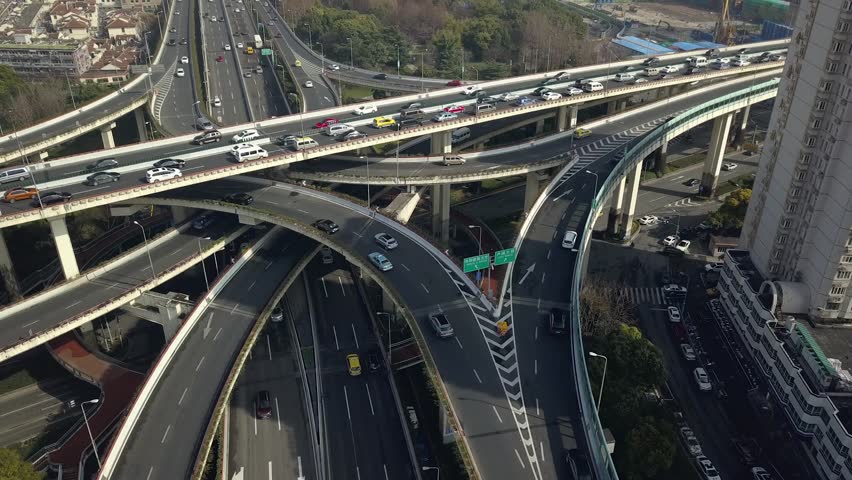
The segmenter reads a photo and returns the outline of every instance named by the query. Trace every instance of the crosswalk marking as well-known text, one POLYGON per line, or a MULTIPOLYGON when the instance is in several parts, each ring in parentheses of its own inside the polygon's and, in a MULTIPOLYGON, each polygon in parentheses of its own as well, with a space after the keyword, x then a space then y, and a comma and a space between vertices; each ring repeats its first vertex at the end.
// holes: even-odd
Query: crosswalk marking
POLYGON ((643 304, 660 305, 665 304, 664 296, 662 288, 642 287, 633 287, 619 290, 619 294, 623 296, 632 303, 637 304, 643 304))

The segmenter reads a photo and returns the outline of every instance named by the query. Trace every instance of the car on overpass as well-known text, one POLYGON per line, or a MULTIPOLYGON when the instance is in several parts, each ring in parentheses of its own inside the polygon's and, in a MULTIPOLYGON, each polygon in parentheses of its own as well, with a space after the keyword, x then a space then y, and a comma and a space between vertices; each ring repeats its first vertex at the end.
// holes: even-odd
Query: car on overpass
POLYGON ((182 159, 172 158, 168 158, 166 159, 160 160, 154 163, 152 167, 163 167, 177 169, 181 169, 185 167, 186 161, 182 159))
POLYGON ((574 132, 574 138, 583 138, 589 136, 592 132, 591 130, 584 128, 577 128, 574 132))
POLYGON ((117 167, 119 165, 118 161, 112 158, 108 158, 99 160, 92 164, 87 165, 86 170, 90 171, 98 171, 105 170, 117 167))
POLYGON ((446 112, 442 112, 432 117, 433 122, 438 122, 438 123, 451 120, 458 118, 458 114, 446 112))
POLYGON ((462 92, 464 95, 471 96, 482 90, 482 88, 478 85, 471 85, 469 86, 464 88, 462 92))
POLYGON ((500 94, 495 97, 496 98, 500 101, 505 102, 511 102, 517 100, 520 96, 512 92, 505 92, 501 94, 500 94))
POLYGON ((260 137, 258 130, 254 129, 247 129, 241 131, 233 136, 230 143, 242 143, 254 140, 260 137))
POLYGON ((396 124, 395 119, 388 117, 377 117, 373 119, 373 128, 382 128, 392 126, 396 124))
POLYGON ((60 203, 64 203, 70 201, 72 197, 72 194, 68 192, 50 192, 43 194, 41 194, 40 199, 38 197, 32 202, 34 207, 38 207, 40 205, 48 206, 60 203))
POLYGON ((394 237, 384 232, 376 234, 374 238, 375 242, 387 250, 392 250, 398 247, 398 243, 394 237))
POLYGON ((332 118, 326 118, 326 119, 319 121, 315 123, 314 127, 318 129, 324 129, 330 126, 331 125, 339 123, 338 119, 332 118))
POLYGON ((38 193, 38 189, 31 187, 26 188, 15 188, 8 190, 4 193, 3 200, 9 203, 14 203, 17 201, 25 200, 29 200, 35 197, 38 193))
POLYGON ((174 168, 161 167, 157 168, 153 168, 146 171, 146 182, 150 184, 151 183, 168 180, 176 178, 182 177, 182 172, 178 169, 174 168))
POLYGON ((381 253, 377 252, 371 252, 368 257, 372 264, 377 267, 380 271, 384 272, 389 271, 393 269, 393 264, 386 256, 381 253))
POLYGON ((453 104, 443 108, 443 111, 449 113, 461 113, 465 111, 465 106, 461 105, 453 104))
POLYGON ((354 115, 364 115, 377 112, 377 106, 373 104, 366 104, 360 105, 352 112, 354 115))
POLYGON ((242 192, 237 193, 232 193, 227 195, 223 197, 223 201, 228 203, 232 203, 240 205, 249 205, 253 202, 253 198, 250 194, 242 192))
POLYGON ((221 141, 221 133, 217 130, 209 130, 194 137, 191 143, 198 145, 201 145, 209 143, 215 143, 221 141))
POLYGON ((579 95, 584 93, 582 89, 574 87, 569 87, 566 91, 567 96, 572 96, 579 95))
POLYGON ((112 182, 116 182, 121 178, 121 174, 117 172, 112 172, 107 171, 103 172, 98 172, 88 176, 85 183, 91 186, 96 186, 100 184, 112 182))
POLYGON ((314 222, 313 225, 316 228, 328 234, 333 234, 339 232, 339 227, 336 223, 329 219, 321 219, 314 222))

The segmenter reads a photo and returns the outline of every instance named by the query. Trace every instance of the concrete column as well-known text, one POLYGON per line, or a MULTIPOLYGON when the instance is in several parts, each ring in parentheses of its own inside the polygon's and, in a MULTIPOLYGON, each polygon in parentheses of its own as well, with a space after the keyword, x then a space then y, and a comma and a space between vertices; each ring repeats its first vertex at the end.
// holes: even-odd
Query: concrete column
POLYGON ((545 122, 542 118, 542 120, 537 121, 535 125, 535 134, 536 136, 541 135, 544 131, 545 122))
POLYGON ((3 234, 3 230, 0 229, 0 269, 2 269, 2 275, 10 298, 13 299, 17 298, 20 294, 20 287, 18 283, 12 259, 10 254, 3 234))
POLYGON ((568 106, 562 106, 558 107, 556 115, 557 132, 562 132, 567 129, 568 117, 568 106))
POLYGON ((66 279, 70 279, 80 274, 72 243, 67 228, 64 216, 49 218, 49 224, 54 240, 61 265, 66 279))
POLYGON ((618 105, 617 104, 617 100, 612 99, 607 104, 606 114, 610 115, 616 112, 617 110, 618 105))
POLYGON ((100 127, 101 136, 103 143, 105 149, 115 148, 115 144, 114 139, 112 134, 112 130, 117 125, 113 122, 111 123, 100 127))
POLYGON ((442 184, 432 186, 432 226, 433 234, 443 242, 447 242, 449 239, 450 198, 451 184, 442 184))
POLYGON ((626 110, 628 104, 628 100, 627 99, 623 99, 625 100, 620 101, 618 105, 618 112, 620 112, 626 110))
POLYGON ((624 236, 629 235, 631 231, 633 218, 636 207, 641 176, 641 171, 642 163, 639 161, 633 171, 629 173, 629 178, 627 178, 625 195, 622 197, 626 200, 622 202, 623 210, 620 230, 624 236))
POLYGON ((179 224, 185 221, 192 216, 193 212, 193 208, 177 206, 172 206, 171 211, 174 224, 179 224))
POLYGON ((431 155, 442 155, 452 153, 452 143, 451 130, 446 131, 438 132, 432 134, 431 143, 431 155))
POLYGON ((611 194, 611 202, 607 224, 607 234, 614 237, 619 234, 619 222, 622 212, 624 197, 624 193, 626 186, 626 176, 622 176, 616 187, 611 194))
POLYGON ((661 147, 654 153, 655 159, 655 168, 656 172, 660 173, 664 172, 666 167, 667 161, 667 153, 668 139, 665 140, 661 147))
POLYGON ((138 108, 134 110, 134 115, 136 122, 139 137, 141 142, 148 141, 148 132, 145 123, 145 117, 144 112, 142 108, 138 108))
POLYGON ((733 119, 733 113, 728 113, 715 119, 714 122, 709 146, 703 170, 701 184, 699 188, 699 194, 705 196, 712 196, 718 184, 718 180, 721 167, 724 158, 728 135, 733 119))
POLYGON ((569 128, 574 128, 577 124, 577 119, 579 107, 578 105, 571 105, 570 108, 568 127, 569 128))
POLYGON ((734 137, 732 145, 739 150, 741 148, 747 127, 750 110, 751 105, 749 105, 739 111, 740 117, 736 123, 734 133, 734 137))
POLYGON ((536 172, 529 172, 526 177, 526 185, 524 203, 524 212, 528 213, 537 199, 540 192, 540 175, 536 172))

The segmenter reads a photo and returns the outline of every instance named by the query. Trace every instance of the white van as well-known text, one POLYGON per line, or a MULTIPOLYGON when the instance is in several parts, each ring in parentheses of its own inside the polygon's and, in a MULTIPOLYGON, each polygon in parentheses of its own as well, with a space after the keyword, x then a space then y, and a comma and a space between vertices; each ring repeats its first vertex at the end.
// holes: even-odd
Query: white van
POLYGON ((336 124, 332 124, 328 126, 326 131, 327 135, 332 136, 337 136, 345 134, 350 132, 354 130, 352 126, 342 123, 338 123, 336 124))
POLYGON ((635 76, 633 73, 618 73, 614 76, 614 80, 620 82, 625 82, 634 80, 635 76))
POLYGON ((297 151, 303 150, 309 148, 317 147, 320 144, 310 137, 301 137, 296 139, 296 140, 293 144, 293 148, 297 151))
POLYGON ((231 152, 238 163, 242 163, 249 161, 268 157, 268 152, 259 146, 251 144, 249 144, 236 149, 231 152))
POLYGON ((456 144, 464 141, 470 138, 471 134, 470 128, 465 127, 457 129, 452 132, 451 137, 452 144, 456 144))
POLYGON ((702 56, 695 56, 697 57, 692 57, 689 62, 690 65, 694 67, 705 67, 708 65, 708 61, 706 57, 702 56))
POLYGON ((29 171, 27 167, 16 167, 0 172, 0 184, 18 181, 22 182, 29 178, 29 171))
POLYGON ((583 90, 587 92, 591 92, 600 91, 604 89, 604 87, 600 82, 594 81, 589 81, 591 82, 584 83, 582 86, 583 90))
POLYGON ((657 67, 649 67, 644 69, 644 75, 650 77, 659 75, 661 71, 661 68, 657 67))

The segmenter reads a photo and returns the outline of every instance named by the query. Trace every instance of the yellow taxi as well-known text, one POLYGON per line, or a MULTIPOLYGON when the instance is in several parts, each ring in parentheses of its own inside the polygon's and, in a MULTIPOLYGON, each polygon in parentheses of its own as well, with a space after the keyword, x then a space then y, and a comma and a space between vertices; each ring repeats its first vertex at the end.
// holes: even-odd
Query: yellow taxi
POLYGON ((359 356, 353 353, 346 356, 348 371, 351 376, 360 376, 362 371, 359 356))
POLYGON ((396 124, 396 122, 393 118, 385 117, 377 117, 373 119, 373 127, 378 128, 382 128, 392 126, 396 124))
POLYGON ((254 48, 250 46, 248 48, 247 46, 245 53, 248 55, 253 55, 254 51, 254 48))
POLYGON ((591 134, 591 130, 583 128, 577 128, 574 132, 574 137, 577 138, 583 138, 591 134))
POLYGON ((295 67, 302 67, 302 65, 301 61, 297 59, 295 62, 295 67))

